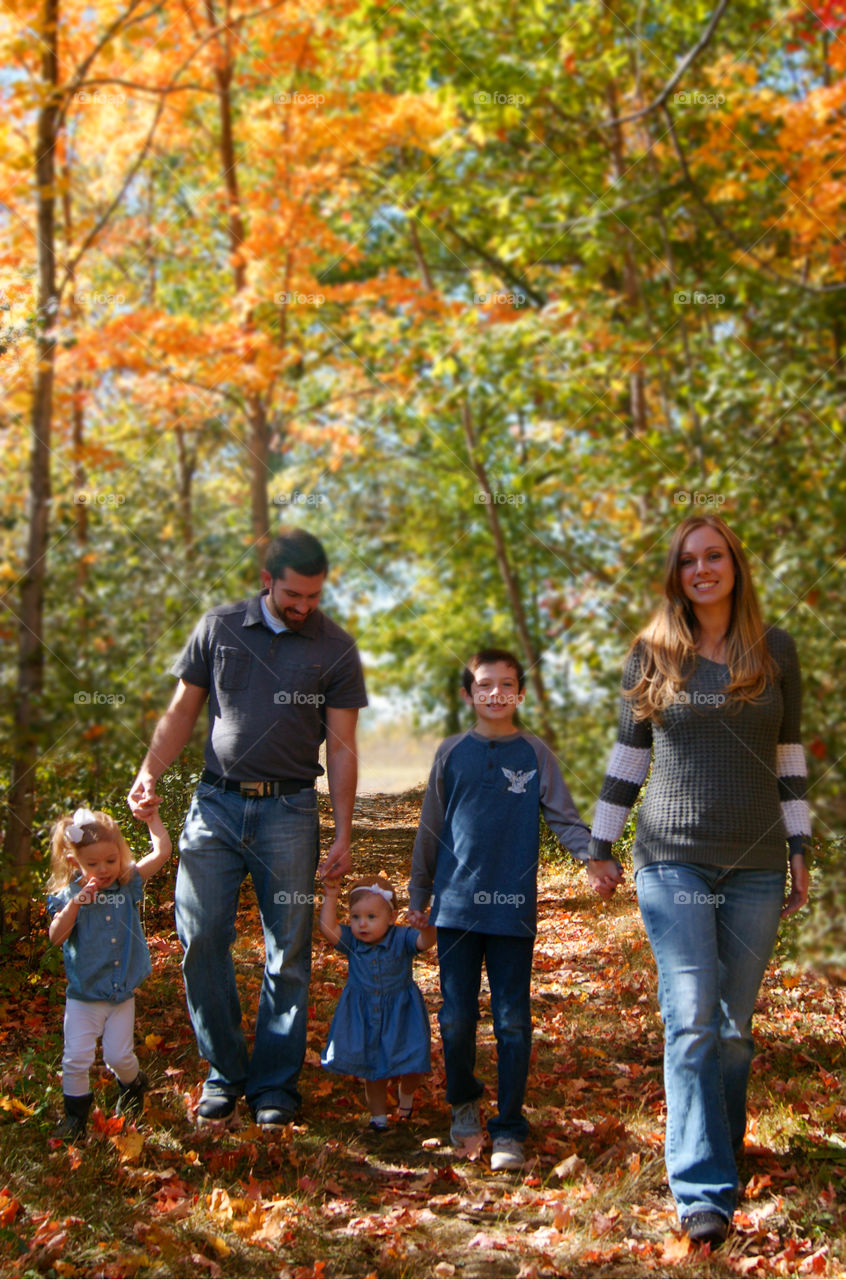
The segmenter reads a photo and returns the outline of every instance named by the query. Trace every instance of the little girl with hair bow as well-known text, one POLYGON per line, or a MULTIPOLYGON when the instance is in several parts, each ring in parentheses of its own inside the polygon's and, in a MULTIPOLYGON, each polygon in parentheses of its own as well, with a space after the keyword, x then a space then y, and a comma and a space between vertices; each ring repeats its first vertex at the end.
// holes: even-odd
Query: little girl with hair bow
POLYGON ((83 807, 57 821, 52 834, 51 875, 47 885, 50 943, 62 946, 67 979, 62 1076, 65 1117, 53 1137, 73 1140, 83 1137, 93 1095, 89 1089, 89 1071, 95 1057, 97 1040, 101 1038, 105 1063, 117 1078, 120 1093, 117 1114, 141 1114, 147 1081, 134 1052, 134 991, 152 970, 139 916, 144 883, 169 859, 172 849, 171 840, 156 810, 147 820, 154 851, 135 865, 130 848, 112 817, 83 807))
POLYGON ((380 1133, 387 1129, 387 1086, 390 1079, 398 1078, 398 1115, 401 1120, 411 1119, 415 1091, 430 1068, 430 1035, 428 1015, 421 992, 412 979, 413 956, 436 945, 435 926, 419 930, 396 925, 397 905, 395 890, 382 875, 355 881, 349 892, 350 925, 339 925, 336 917, 341 878, 327 878, 324 883, 325 893, 318 924, 321 934, 349 959, 348 978, 330 1027, 328 1043, 321 1060, 326 1069, 363 1078, 371 1116, 370 1129, 380 1133))

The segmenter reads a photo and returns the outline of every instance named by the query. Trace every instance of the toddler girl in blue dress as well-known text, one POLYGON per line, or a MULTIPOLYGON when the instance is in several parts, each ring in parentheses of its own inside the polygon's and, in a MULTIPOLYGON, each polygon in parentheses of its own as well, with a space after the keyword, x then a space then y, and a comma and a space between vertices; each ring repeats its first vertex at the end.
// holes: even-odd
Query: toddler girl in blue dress
POLYGON ((422 995, 412 979, 413 956, 436 945, 435 926, 419 930, 396 925, 397 905, 394 889, 381 875, 357 881, 349 892, 350 925, 339 925, 336 917, 341 878, 327 878, 319 922, 320 933, 349 959, 348 978, 332 1022, 321 1064, 329 1070, 362 1078, 371 1115, 370 1128, 379 1132, 387 1129, 387 1086, 390 1079, 398 1078, 398 1116, 406 1121, 412 1114, 415 1090, 430 1070, 430 1035, 428 1015, 422 995))
POLYGON ((153 851, 134 864, 130 848, 113 818, 104 812, 81 808, 57 821, 52 836, 51 876, 48 883, 49 942, 62 946, 67 979, 62 1076, 65 1117, 53 1137, 74 1140, 82 1138, 93 1097, 89 1087, 89 1071, 94 1061, 97 1041, 101 1038, 104 1060, 117 1079, 119 1089, 118 1114, 141 1114, 147 1081, 134 1050, 135 990, 152 970, 139 915, 144 883, 171 857, 171 840, 156 809, 147 819, 153 851))

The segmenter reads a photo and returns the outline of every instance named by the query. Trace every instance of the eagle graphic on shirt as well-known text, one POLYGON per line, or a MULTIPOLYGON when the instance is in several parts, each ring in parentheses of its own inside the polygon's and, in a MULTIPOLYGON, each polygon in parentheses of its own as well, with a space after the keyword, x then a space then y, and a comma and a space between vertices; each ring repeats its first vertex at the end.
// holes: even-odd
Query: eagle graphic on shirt
POLYGON ((527 772, 519 771, 515 771, 502 767, 502 772, 510 782, 510 786, 507 788, 508 792, 520 795, 526 793, 526 785, 537 773, 536 769, 527 772))

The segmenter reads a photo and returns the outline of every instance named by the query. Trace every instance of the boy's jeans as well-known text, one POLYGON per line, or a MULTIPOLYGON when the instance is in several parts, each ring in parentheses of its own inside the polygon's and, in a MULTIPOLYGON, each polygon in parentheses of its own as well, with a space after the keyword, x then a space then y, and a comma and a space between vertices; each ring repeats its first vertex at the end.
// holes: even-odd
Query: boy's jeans
POLYGON ((301 1101, 297 1083, 305 1053, 308 987, 310 976, 314 879, 318 854, 318 816, 316 792, 308 787, 290 796, 250 798, 201 782, 197 788, 182 831, 175 899, 177 931, 184 950, 183 971, 188 1007, 200 1054, 211 1063, 203 1097, 238 1097, 243 1091, 252 1109, 268 1105, 292 1111, 301 1101), (264 932, 265 964, 252 1056, 248 1052, 241 1026, 241 1013, 231 949, 236 937, 235 923, 241 884, 248 873, 252 876, 264 932))
POLYGON ((762 870, 734 871, 696 864, 658 863, 640 868, 635 876, 639 905, 658 968, 660 1008, 665 1030, 664 1078, 667 1108, 665 1155, 669 1183, 681 1218, 698 1211, 717 1211, 731 1220, 738 1190, 735 1152, 743 1140, 746 1123, 746 1090, 753 1050, 752 1015, 759 988, 774 945, 784 898, 786 873, 762 870))
POLYGON ((483 960, 487 971, 498 1058, 498 1115, 487 1123, 492 1138, 507 1137, 523 1142, 529 1131, 522 1109, 528 1074, 531 1046, 530 987, 534 938, 487 934, 437 927, 440 980, 443 1004, 438 1016, 444 1049, 448 1101, 455 1107, 477 1099, 483 1094, 483 1086, 474 1073, 476 1057, 476 1034, 479 1011, 478 999, 483 960))

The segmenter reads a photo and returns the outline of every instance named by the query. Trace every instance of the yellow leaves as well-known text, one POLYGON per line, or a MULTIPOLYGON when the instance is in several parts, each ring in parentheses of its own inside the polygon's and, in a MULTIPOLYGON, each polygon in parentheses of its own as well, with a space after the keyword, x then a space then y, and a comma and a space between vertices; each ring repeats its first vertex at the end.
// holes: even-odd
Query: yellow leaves
POLYGON ((144 1042, 147 1048, 153 1050, 157 1050, 161 1045, 163 1043, 164 1037, 158 1034, 150 1033, 145 1037, 144 1042))
POLYGON ((209 1216, 245 1240, 267 1244, 276 1242, 290 1230, 298 1212, 297 1202, 289 1197, 283 1197, 269 1201, 256 1200, 249 1197, 232 1197, 224 1188, 216 1187, 206 1198, 209 1216))
POLYGON ((4 1094, 0 1099, 0 1109, 22 1116, 28 1117, 34 1114, 34 1109, 26 1105, 15 1098, 4 1094))
POLYGON ((709 193, 709 197, 714 203, 734 201, 743 201, 746 197, 747 189, 745 184, 734 179, 728 179, 720 183, 713 185, 709 193))
POLYGON ((144 1147, 144 1136, 136 1130, 130 1130, 125 1133, 110 1135, 110 1141, 117 1150, 122 1163, 132 1164, 138 1160, 144 1147))

